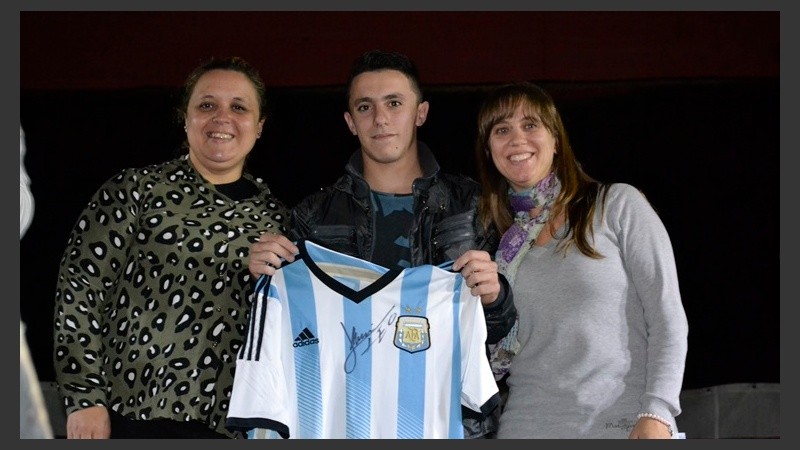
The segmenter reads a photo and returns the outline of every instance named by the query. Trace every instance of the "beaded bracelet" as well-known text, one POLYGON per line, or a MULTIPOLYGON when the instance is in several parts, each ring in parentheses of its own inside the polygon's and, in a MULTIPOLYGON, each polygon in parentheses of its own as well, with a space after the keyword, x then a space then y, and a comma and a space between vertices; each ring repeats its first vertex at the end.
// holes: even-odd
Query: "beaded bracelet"
POLYGON ((637 416, 637 420, 643 418, 648 418, 653 419, 667 426, 669 432, 671 437, 673 437, 673 431, 672 426, 670 422, 664 418, 658 415, 651 413, 639 413, 637 416))

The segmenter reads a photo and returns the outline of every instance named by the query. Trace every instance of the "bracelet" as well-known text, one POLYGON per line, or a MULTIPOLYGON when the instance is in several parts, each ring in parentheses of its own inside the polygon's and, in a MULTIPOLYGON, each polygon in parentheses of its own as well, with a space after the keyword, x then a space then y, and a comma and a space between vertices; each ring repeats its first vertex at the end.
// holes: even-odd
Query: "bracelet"
POLYGON ((669 432, 671 437, 675 436, 674 435, 671 423, 664 418, 658 415, 651 413, 639 413, 637 416, 637 420, 643 418, 647 418, 655 420, 667 426, 669 432))

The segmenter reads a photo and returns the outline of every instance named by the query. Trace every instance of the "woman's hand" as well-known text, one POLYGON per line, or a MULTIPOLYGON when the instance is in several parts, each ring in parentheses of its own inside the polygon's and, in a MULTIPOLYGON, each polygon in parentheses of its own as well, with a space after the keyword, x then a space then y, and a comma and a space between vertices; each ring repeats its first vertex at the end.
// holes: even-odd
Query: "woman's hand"
POLYGON ((660 421, 647 417, 643 417, 638 420, 630 434, 628 439, 671 439, 671 435, 669 427, 660 421))
POLYGON ((106 439, 110 438, 111 432, 110 417, 107 408, 102 405, 97 405, 75 411, 68 415, 66 427, 67 435, 67 439, 106 439))
POLYGON ((469 250, 454 261, 453 270, 460 271, 473 295, 480 296, 482 305, 489 305, 496 301, 501 290, 497 269, 497 264, 492 259, 488 252, 480 250, 469 250))

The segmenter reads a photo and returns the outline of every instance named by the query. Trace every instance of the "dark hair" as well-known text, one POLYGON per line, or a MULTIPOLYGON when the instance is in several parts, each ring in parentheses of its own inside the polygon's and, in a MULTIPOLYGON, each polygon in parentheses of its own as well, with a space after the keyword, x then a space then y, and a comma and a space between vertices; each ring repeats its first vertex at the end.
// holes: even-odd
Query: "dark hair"
POLYGON ((561 191, 554 205, 554 211, 565 211, 568 223, 567 238, 563 242, 565 247, 574 243, 581 252, 590 257, 596 258, 600 257, 587 237, 593 233, 592 216, 599 199, 603 205, 608 185, 597 181, 584 172, 573 151, 560 114, 552 98, 544 89, 530 82, 521 82, 502 86, 489 93, 479 111, 477 122, 478 127, 475 151, 476 163, 483 193, 480 203, 480 222, 486 227, 494 225, 502 234, 514 223, 508 194, 509 184, 493 163, 489 146, 492 128, 498 123, 511 117, 519 106, 523 107, 526 115, 539 118, 544 127, 553 135, 557 152, 553 160, 553 170, 561 183, 561 191))
POLYGON ((346 109, 349 109, 349 103, 353 80, 359 75, 366 72, 373 72, 389 70, 395 70, 404 74, 410 82, 412 88, 416 94, 420 103, 423 101, 423 94, 420 85, 418 71, 413 61, 407 56, 401 53, 395 52, 387 52, 380 50, 372 50, 364 53, 354 60, 347 84, 346 99, 346 109))
POLYGON ((250 80, 254 87, 256 92, 259 105, 259 120, 265 119, 266 113, 266 88, 264 83, 257 70, 241 57, 232 56, 218 59, 212 58, 194 69, 185 81, 183 91, 177 109, 177 120, 182 125, 188 110, 189 101, 199 79, 208 72, 214 70, 223 70, 239 72, 243 74, 250 80))

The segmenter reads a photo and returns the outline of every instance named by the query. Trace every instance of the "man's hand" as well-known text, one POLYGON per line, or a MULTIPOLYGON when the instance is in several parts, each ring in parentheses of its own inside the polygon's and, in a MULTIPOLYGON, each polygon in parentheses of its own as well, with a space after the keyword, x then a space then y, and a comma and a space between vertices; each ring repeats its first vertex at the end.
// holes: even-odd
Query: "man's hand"
POLYGON ((265 233, 259 239, 259 241, 251 245, 248 268, 251 274, 257 279, 263 274, 272 275, 282 264, 281 257, 289 262, 294 262, 294 255, 298 253, 299 249, 285 236, 272 233, 265 233))

